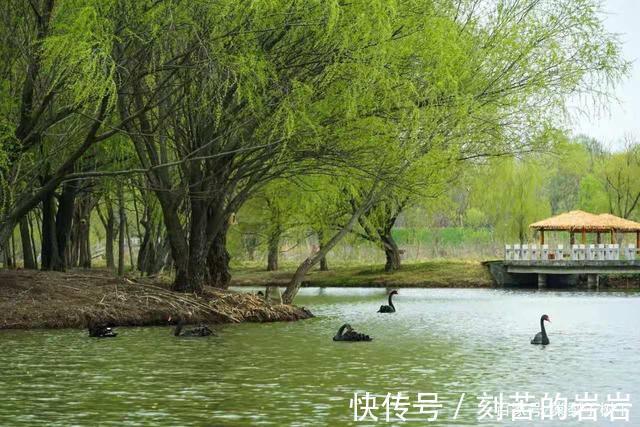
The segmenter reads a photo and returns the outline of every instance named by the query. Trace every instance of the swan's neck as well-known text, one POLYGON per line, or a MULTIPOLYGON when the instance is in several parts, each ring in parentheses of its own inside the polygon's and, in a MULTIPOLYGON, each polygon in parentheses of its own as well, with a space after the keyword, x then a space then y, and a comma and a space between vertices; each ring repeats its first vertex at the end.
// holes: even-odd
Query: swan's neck
POLYGON ((388 298, 388 305, 393 308, 394 308, 394 306, 392 300, 393 294, 390 294, 388 298))
POLYGON ((542 335, 545 337, 547 337, 547 336, 544 324, 544 320, 542 318, 540 321, 542 335))
POLYGON ((342 336, 344 331, 344 329, 348 326, 345 324, 343 325, 339 328, 337 335, 339 336, 342 336))
POLYGON ((174 335, 177 336, 179 336, 182 330, 183 326, 182 324, 178 324, 175 329, 174 335))

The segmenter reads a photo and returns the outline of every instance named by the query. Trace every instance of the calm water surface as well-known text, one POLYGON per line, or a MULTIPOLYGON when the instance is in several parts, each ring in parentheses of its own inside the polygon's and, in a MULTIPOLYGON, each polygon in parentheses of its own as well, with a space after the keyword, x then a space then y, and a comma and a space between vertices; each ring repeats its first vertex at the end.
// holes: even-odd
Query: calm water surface
POLYGON ((640 324, 640 298, 638 294, 448 289, 402 290, 395 300, 398 312, 389 316, 374 313, 385 300, 385 289, 303 289, 296 303, 309 307, 319 317, 303 322, 219 326, 217 337, 205 339, 176 339, 169 328, 119 328, 119 337, 109 340, 88 339, 84 330, 0 331, 0 426, 26 425, 240 425, 558 425, 615 425, 599 416, 599 421, 579 423, 577 419, 543 422, 478 420, 478 397, 484 392, 491 395, 529 392, 539 398, 546 392, 574 400, 577 393, 599 393, 598 400, 604 403, 607 393, 631 393, 631 422, 616 425, 640 425, 640 324), (403 392, 413 405, 419 393, 437 393, 443 406, 436 422, 427 422, 428 415, 407 414, 408 422, 385 422, 381 396, 378 400, 380 421, 354 423, 349 403, 354 392, 380 394, 403 392), (335 343, 330 339, 344 321, 375 338, 371 343, 335 343), (530 338, 537 332, 539 316, 547 312, 553 320, 548 329, 551 345, 544 347, 529 345, 530 338), (461 393, 466 393, 457 418, 453 419, 461 393))

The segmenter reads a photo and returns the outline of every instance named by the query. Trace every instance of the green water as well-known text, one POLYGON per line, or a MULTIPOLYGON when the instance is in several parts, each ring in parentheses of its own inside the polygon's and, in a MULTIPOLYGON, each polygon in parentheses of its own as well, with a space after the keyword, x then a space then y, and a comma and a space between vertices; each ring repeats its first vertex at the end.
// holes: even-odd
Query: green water
POLYGON ((374 313, 385 300, 383 289, 304 289, 296 302, 309 308, 319 317, 310 320, 290 323, 228 325, 217 327, 218 336, 205 339, 176 339, 168 327, 118 329, 120 334, 116 339, 92 340, 81 330, 0 331, 0 425, 164 425, 516 425, 640 425, 640 408, 630 407, 630 422, 611 423, 599 412, 597 421, 580 423, 577 417, 547 421, 478 420, 478 398, 482 393, 510 395, 527 392, 539 399, 543 393, 559 393, 573 402, 577 393, 599 393, 598 402, 605 403, 607 393, 630 393, 632 405, 640 394, 640 303, 638 294, 556 292, 517 292, 498 290, 435 289, 416 290, 402 289, 396 299, 397 313, 388 315, 374 313), (417 393, 436 393, 443 406, 435 422, 427 422, 428 415, 406 413, 404 423, 392 415, 388 424, 382 402, 385 394, 403 392, 411 405, 417 402, 417 393), (350 401, 355 392, 378 394, 378 421, 354 422, 350 401), (376 338, 371 343, 337 343, 330 340, 343 321, 376 338), (529 345, 542 312, 552 317, 548 330, 552 345, 545 347, 529 345), (461 393, 466 394, 454 420, 461 393))

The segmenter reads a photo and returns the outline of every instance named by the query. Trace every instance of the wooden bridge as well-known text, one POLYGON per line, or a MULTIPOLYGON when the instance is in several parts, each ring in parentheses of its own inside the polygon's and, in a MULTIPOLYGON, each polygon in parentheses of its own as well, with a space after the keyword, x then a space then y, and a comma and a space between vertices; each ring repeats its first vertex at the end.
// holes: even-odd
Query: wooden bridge
POLYGON ((625 260, 606 260, 602 261, 588 260, 558 260, 553 262, 537 260, 499 261, 490 261, 485 263, 488 267, 496 283, 505 286, 529 285, 537 283, 538 288, 546 288, 550 280, 556 285, 575 285, 579 275, 586 275, 588 288, 599 288, 599 275, 620 274, 640 274, 640 260, 625 260))

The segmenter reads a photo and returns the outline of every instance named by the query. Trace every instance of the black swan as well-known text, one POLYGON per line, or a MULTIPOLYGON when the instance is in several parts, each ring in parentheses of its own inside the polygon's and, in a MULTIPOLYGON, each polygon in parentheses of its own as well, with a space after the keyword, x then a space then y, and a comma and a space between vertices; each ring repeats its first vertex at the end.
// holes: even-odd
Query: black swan
POLYGON ((544 314, 540 319, 541 332, 538 332, 535 336, 531 341, 531 344, 542 345, 548 345, 550 342, 545 329, 544 322, 545 321, 551 322, 548 316, 549 315, 544 314))
POLYGON ((387 305, 381 305, 379 310, 378 313, 393 313, 396 311, 392 301, 393 294, 394 295, 398 294, 397 290, 394 290, 389 293, 388 302, 390 303, 387 305))
POLYGON ((90 337, 103 338, 109 338, 116 337, 117 333, 113 331, 114 324, 109 322, 98 322, 93 319, 88 313, 84 313, 84 321, 88 331, 90 337))
POLYGON ((91 324, 88 326, 89 336, 92 337, 103 338, 116 337, 117 333, 110 327, 106 325, 102 324, 91 324))
POLYGON ((372 341, 371 337, 365 334, 359 333, 353 330, 349 324, 343 324, 340 328, 337 333, 333 338, 334 341, 349 341, 353 342, 364 341, 372 341))
MULTIPOLYGON (((215 333, 205 325, 201 323, 198 327, 191 329, 183 330, 184 324, 182 320, 178 321, 178 322, 174 331, 174 336, 179 337, 204 337, 212 335, 215 335, 215 333)), ((171 319, 169 317, 169 322, 171 319)))

